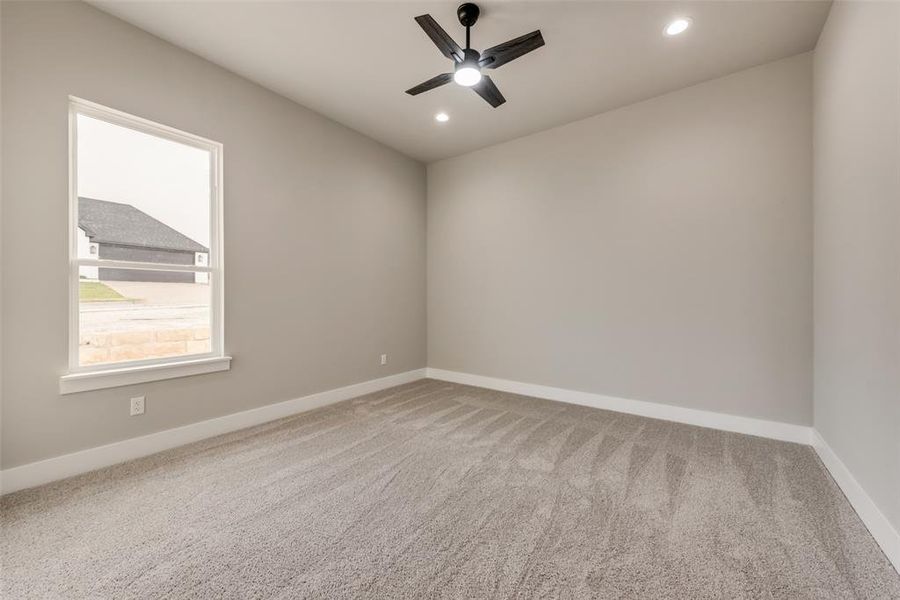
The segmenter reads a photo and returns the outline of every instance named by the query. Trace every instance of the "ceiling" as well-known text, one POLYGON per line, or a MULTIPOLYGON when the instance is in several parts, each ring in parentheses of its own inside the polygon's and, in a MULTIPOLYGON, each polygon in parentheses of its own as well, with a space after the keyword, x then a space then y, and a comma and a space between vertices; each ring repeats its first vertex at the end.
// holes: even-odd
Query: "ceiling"
POLYGON ((412 19, 428 12, 459 42, 464 44, 464 31, 455 17, 456 2, 305 2, 258 2, 244 1, 163 2, 92 0, 93 5, 426 163, 449 157, 582 118, 752 66, 813 49, 831 4, 817 1, 594 2, 480 1, 481 17, 472 31, 472 47, 481 50, 539 28, 547 45, 490 73, 508 102, 495 110, 470 90, 451 84, 412 98, 403 91, 452 67, 412 19), (667 21, 685 14, 693 19, 693 27, 678 37, 662 35, 667 21), (441 110, 450 115, 449 123, 437 123, 433 116, 441 110))

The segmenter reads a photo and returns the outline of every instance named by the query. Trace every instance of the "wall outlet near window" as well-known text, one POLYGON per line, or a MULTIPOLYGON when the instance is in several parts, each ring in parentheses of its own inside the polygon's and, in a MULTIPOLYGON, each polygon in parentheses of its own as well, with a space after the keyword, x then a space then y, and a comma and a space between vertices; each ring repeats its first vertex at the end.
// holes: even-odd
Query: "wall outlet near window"
POLYGON ((130 415, 135 416, 144 414, 145 410, 145 396, 140 396, 131 398, 130 403, 130 415))
POLYGON ((382 365, 386 365, 388 361, 388 355, 386 354, 381 354, 380 359, 380 364, 382 365))

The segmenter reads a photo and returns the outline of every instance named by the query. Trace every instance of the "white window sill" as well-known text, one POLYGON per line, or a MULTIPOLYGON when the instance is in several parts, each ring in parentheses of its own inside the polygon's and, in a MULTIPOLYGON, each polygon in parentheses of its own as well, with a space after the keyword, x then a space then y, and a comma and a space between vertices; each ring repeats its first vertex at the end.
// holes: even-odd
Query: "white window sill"
POLYGON ((182 377, 229 370, 231 360, 230 356, 193 359, 170 363, 135 366, 99 371, 66 374, 60 378, 60 394, 68 394, 182 377))

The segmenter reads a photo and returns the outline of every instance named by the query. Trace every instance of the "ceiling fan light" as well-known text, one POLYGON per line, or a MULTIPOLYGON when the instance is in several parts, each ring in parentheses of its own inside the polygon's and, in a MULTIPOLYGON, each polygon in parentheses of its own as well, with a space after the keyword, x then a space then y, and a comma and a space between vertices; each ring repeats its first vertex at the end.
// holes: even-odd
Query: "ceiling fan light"
POLYGON ((479 70, 472 66, 462 66, 456 70, 454 74, 454 81, 459 85, 469 87, 476 85, 481 80, 482 76, 479 70))

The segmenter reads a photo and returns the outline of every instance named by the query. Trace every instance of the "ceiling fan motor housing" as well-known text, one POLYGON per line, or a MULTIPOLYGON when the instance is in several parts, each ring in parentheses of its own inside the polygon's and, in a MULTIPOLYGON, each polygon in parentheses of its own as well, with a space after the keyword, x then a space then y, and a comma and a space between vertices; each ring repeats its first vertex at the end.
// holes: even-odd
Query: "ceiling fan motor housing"
POLYGON ((464 58, 463 62, 457 63, 455 65, 455 70, 466 67, 474 68, 478 69, 478 62, 480 58, 480 53, 473 49, 464 49, 464 58))

